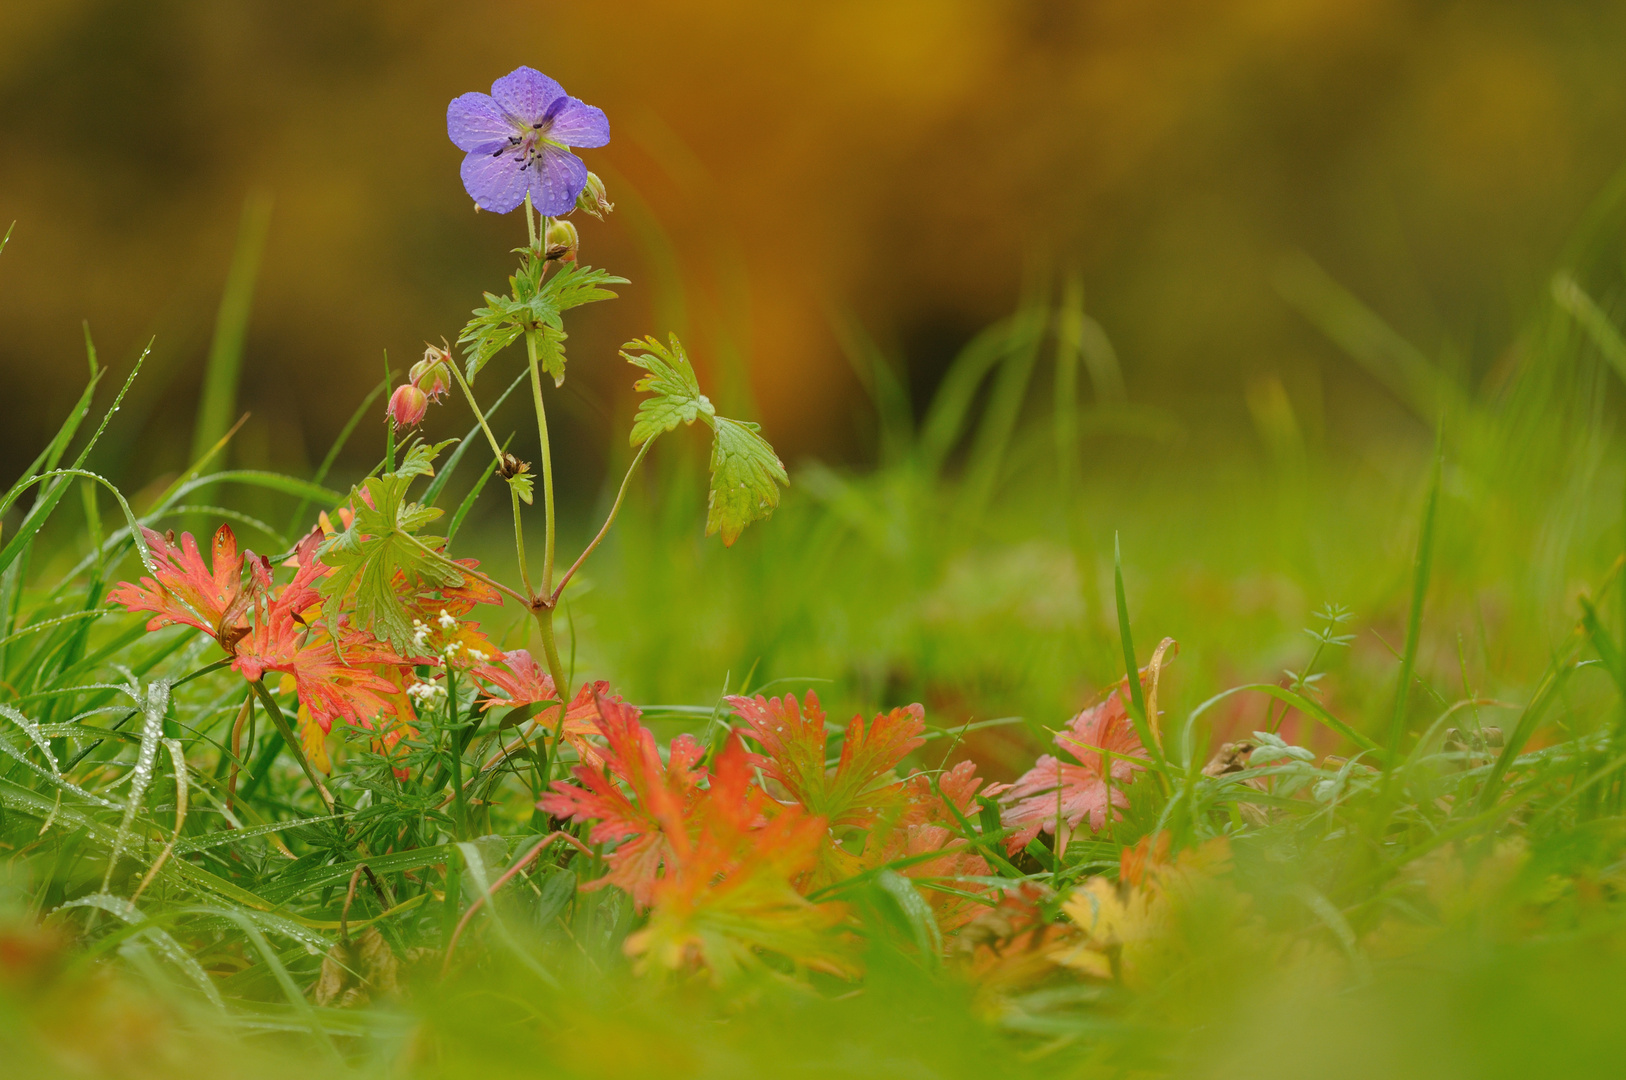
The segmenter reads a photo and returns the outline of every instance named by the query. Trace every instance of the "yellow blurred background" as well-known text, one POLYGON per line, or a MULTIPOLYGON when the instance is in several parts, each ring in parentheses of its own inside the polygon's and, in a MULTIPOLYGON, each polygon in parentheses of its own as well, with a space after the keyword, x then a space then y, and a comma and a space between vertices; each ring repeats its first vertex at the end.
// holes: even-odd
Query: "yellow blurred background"
MULTIPOLYGON (((158 340, 148 370, 114 433, 112 471, 136 487, 184 464, 209 335, 246 199, 270 198, 270 229, 249 324, 240 406, 255 413, 234 451, 239 463, 301 470, 317 459, 390 357, 399 369, 440 336, 454 338, 482 289, 501 289, 522 223, 472 212, 443 123, 447 100, 530 63, 610 115, 612 144, 584 154, 620 207, 606 224, 582 221, 583 260, 631 277, 621 302, 581 311, 573 324, 563 454, 595 479, 632 376, 613 348, 633 334, 679 331, 724 399, 746 396, 785 457, 863 458, 862 393, 831 326, 853 314, 907 372, 912 393, 923 399, 957 347, 1033 288, 1074 270, 1121 359, 1130 396, 1198 424, 1243 418, 1249 381, 1276 372, 1309 416, 1328 400, 1327 424, 1372 422, 1344 404, 1384 399, 1275 294, 1271 275, 1285 253, 1303 250, 1429 353, 1481 374, 1493 367, 1589 201, 1626 157, 1626 4, 1415 0, 757 0, 430 3, 344 0, 320 4, 59 0, 0 5, 0 225, 18 222, 0 265, 0 463, 11 476, 46 439, 82 382, 81 319, 119 375, 149 336, 158 340)), ((376 458, 382 427, 367 423, 352 460, 376 458)))

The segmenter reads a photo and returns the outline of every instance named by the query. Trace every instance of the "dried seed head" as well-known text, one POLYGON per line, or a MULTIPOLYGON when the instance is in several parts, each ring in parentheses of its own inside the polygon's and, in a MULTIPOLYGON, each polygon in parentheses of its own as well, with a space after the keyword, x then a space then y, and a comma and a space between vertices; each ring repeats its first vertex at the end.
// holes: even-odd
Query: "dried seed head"
POLYGON ((528 473, 530 469, 530 464, 521 460, 509 453, 505 453, 499 466, 499 471, 505 480, 510 479, 517 475, 528 473))

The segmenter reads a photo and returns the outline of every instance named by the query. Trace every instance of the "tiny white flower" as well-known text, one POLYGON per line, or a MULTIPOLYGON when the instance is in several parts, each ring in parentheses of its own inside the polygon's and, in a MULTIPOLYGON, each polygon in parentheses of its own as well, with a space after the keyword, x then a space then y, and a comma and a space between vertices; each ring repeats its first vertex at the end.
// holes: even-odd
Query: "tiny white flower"
POLYGON ((426 704, 437 700, 445 696, 445 688, 439 684, 427 682, 418 682, 408 687, 406 693, 421 704, 426 704))
POLYGON ((438 621, 441 627, 449 630, 454 628, 458 625, 458 620, 452 616, 443 608, 440 613, 438 621))

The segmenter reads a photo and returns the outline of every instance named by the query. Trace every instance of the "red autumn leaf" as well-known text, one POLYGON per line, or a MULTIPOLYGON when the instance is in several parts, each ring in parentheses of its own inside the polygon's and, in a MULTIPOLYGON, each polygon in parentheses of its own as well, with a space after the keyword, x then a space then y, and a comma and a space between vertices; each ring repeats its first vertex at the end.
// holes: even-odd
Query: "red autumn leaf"
POLYGON ((396 711, 394 700, 402 688, 377 670, 401 669, 405 662, 384 644, 360 632, 350 632, 337 642, 325 636, 310 640, 284 660, 267 667, 293 676, 299 701, 308 708, 324 730, 331 730, 334 720, 343 719, 371 730, 379 717, 396 711))
POLYGON ((906 795, 891 773, 908 753, 923 744, 924 712, 918 703, 881 714, 868 724, 857 716, 847 726, 838 763, 831 769, 825 765, 825 718, 815 693, 809 691, 804 708, 792 694, 780 699, 734 696, 727 699, 763 747, 766 754, 756 760, 766 776, 779 782, 810 814, 824 818, 831 828, 870 826, 884 810, 903 806, 906 795))
MULTIPOLYGON (((471 573, 464 575, 464 585, 456 587, 442 587, 420 580, 421 590, 412 595, 403 595, 404 605, 414 627, 414 647, 418 652, 436 658, 433 662, 459 670, 472 670, 502 658, 503 652, 486 637, 478 623, 464 618, 478 604, 502 605, 502 598, 494 588, 471 573)), ((406 594, 410 587, 407 575, 397 572, 393 580, 396 594, 406 594)), ((453 562, 471 572, 478 567, 478 560, 460 559, 453 562)))
MULTIPOLYGON (((992 872, 977 850, 965 845, 960 818, 971 818, 976 811, 974 797, 983 780, 976 776, 976 764, 964 761, 938 775, 935 791, 931 776, 919 772, 902 784, 907 802, 901 814, 892 822, 883 821, 866 850, 862 865, 873 868, 942 851, 940 856, 898 866, 898 873, 922 883, 921 892, 930 905, 942 931, 955 931, 985 908, 977 901, 932 887, 931 880, 986 876, 992 872)), ((987 887, 974 882, 950 880, 942 884, 960 893, 981 893, 987 887)))
MULTIPOLYGON (((439 593, 439 605, 455 616, 465 615, 478 605, 500 606, 503 602, 501 594, 492 586, 472 573, 464 574, 464 582, 461 586, 440 588, 439 593)), ((478 559, 467 558, 450 560, 456 564, 470 571, 476 570, 479 565, 478 559)))
POLYGON ((959 817, 973 819, 976 809, 975 794, 984 781, 976 775, 976 763, 967 759, 938 774, 935 791, 929 774, 915 773, 904 784, 908 805, 898 820, 899 827, 920 824, 939 824, 952 828, 960 827, 959 817))
POLYGON ((1116 816, 1127 803, 1125 788, 1144 767, 1123 757, 1145 758, 1145 752, 1128 714, 1126 682, 1118 686, 1104 701, 1079 713, 1054 740, 1079 763, 1073 764, 1049 755, 1041 756, 1032 769, 1011 784, 988 789, 987 795, 999 795, 1002 807, 1001 823, 1016 831, 1006 842, 1012 852, 1027 846, 1041 831, 1055 834, 1060 821, 1065 829, 1062 842, 1087 819, 1092 830, 1102 829, 1110 814, 1116 816))
POLYGON ((582 763, 573 769, 577 784, 558 779, 538 803, 539 809, 560 818, 594 822, 588 838, 594 843, 617 842, 616 848, 605 857, 610 872, 583 888, 617 885, 630 895, 639 908, 649 907, 661 869, 691 849, 686 814, 707 774, 697 765, 704 751, 691 736, 683 735, 672 741, 668 762, 662 763, 653 735, 640 722, 637 708, 597 692, 593 701, 599 715, 598 730, 608 743, 601 768, 582 763))
POLYGON ((359 630, 347 629, 341 621, 333 628, 314 629, 301 617, 320 600, 315 584, 327 571, 315 556, 322 534, 313 530, 296 549, 298 568, 292 581, 273 593, 269 565, 262 559, 252 564, 251 628, 238 647, 233 667, 250 681, 258 681, 270 670, 292 676, 298 697, 325 733, 338 718, 370 728, 382 714, 397 714, 401 685, 384 674, 399 672, 411 666, 410 661, 397 655, 388 645, 359 630))
POLYGON ((968 847, 960 834, 942 825, 917 823, 903 829, 882 862, 912 858, 938 853, 935 857, 909 863, 899 868, 897 872, 922 884, 919 890, 932 908, 940 929, 946 933, 958 930, 987 908, 983 903, 962 894, 985 892, 987 885, 959 879, 988 876, 992 870, 977 851, 968 847), (939 882, 951 892, 932 887, 934 881, 939 882))
POLYGON ((805 966, 840 974, 853 971, 849 939, 831 932, 846 918, 841 904, 811 904, 793 885, 811 872, 828 831, 826 823, 793 807, 775 808, 751 782, 754 759, 735 735, 718 756, 710 787, 694 802, 688 825, 694 832, 691 844, 671 851, 665 874, 652 884, 650 921, 624 943, 627 953, 639 959, 639 967, 704 968, 720 983, 755 962, 759 951, 772 952, 805 966))
MULTIPOLYGON (((502 654, 497 662, 479 666, 474 669, 474 676, 502 691, 507 697, 488 696, 482 703, 485 710, 502 705, 514 707, 558 700, 557 692, 551 677, 527 649, 517 649, 502 654)), ((592 712, 596 717, 596 707, 592 707, 592 712)), ((591 708, 591 694, 588 701, 591 708)), ((572 702, 572 712, 576 705, 572 702)))
POLYGON ((152 611, 156 615, 146 624, 149 632, 173 624, 189 625, 213 635, 229 653, 241 635, 246 598, 241 587, 243 559, 231 528, 223 523, 212 538, 211 565, 206 565, 193 534, 183 533, 177 548, 173 533, 164 535, 142 528, 152 560, 154 576, 142 578, 139 585, 122 581, 109 592, 109 599, 134 611, 152 611))
MULTIPOLYGON (((558 700, 553 681, 527 650, 519 649, 502 654, 500 664, 483 664, 472 669, 474 676, 502 691, 507 697, 488 696, 481 701, 484 710, 505 706, 514 707, 558 700)), ((576 751, 584 764, 597 767, 604 761, 603 749, 588 738, 599 734, 598 717, 595 695, 605 695, 611 701, 620 703, 622 699, 608 694, 609 684, 605 680, 585 684, 565 708, 563 735, 576 751)), ((538 712, 532 719, 531 727, 552 734, 560 721, 560 706, 555 704, 538 712)))

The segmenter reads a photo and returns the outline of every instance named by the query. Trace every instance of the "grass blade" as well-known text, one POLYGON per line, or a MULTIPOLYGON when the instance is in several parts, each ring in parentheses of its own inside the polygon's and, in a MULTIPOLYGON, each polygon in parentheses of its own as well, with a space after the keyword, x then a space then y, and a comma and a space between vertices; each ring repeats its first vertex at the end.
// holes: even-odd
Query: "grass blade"
POLYGON ((1544 713, 1558 695, 1575 669, 1574 657, 1583 639, 1579 628, 1570 637, 1565 649, 1553 660, 1521 714, 1485 780, 1477 804, 1478 812, 1486 812, 1494 805, 1507 772, 1535 731, 1544 713))
POLYGON ((255 283, 269 227, 271 203, 268 194, 257 192, 249 196, 244 205, 238 237, 217 314, 193 436, 191 456, 195 459, 207 452, 227 431, 236 408, 243 350, 255 283))
POLYGON ((1155 762, 1161 767, 1162 762, 1161 749, 1152 733, 1133 642, 1121 564, 1121 550, 1117 534, 1114 535, 1114 549, 1115 591, 1119 631, 1127 680, 1131 697, 1130 714, 1139 739, 1155 762))
POLYGON ((933 399, 921 426, 918 453, 927 471, 934 473, 940 469, 964 433, 966 421, 980 386, 989 373, 1009 351, 1021 344, 1017 335, 1022 323, 1013 316, 993 324, 981 332, 964 347, 951 364, 933 399))
MULTIPOLYGON (((446 461, 437 471, 420 501, 425 505, 434 505, 470 445, 482 445, 480 426, 477 422, 460 441, 446 461)), ((488 419, 528 377, 528 373, 522 372, 498 397, 485 412, 488 419)))
POLYGON ((489 480, 494 473, 498 460, 493 457, 487 464, 481 475, 462 502, 452 518, 447 530, 446 538, 448 547, 455 536, 489 480))
POLYGON ((1400 742, 1405 730, 1407 708, 1419 642, 1422 616, 1432 568, 1435 529, 1443 465, 1443 424, 1436 440, 1436 449, 1414 563, 1413 586, 1409 616, 1388 740, 1390 763, 1398 759, 1400 742))
MULTIPOLYGON (((317 485, 322 484, 339 455, 361 420, 371 409, 374 403, 388 388, 387 377, 371 391, 353 413, 333 443, 310 481, 317 485)), ((302 498, 291 517, 286 531, 293 534, 297 531, 311 502, 310 498, 302 498)))
POLYGON ((98 372, 89 381, 79 400, 66 418, 53 439, 28 467, 0 501, 0 515, 6 513, 38 474, 55 468, 84 418, 87 414, 102 373, 98 372))
POLYGON ((1030 385, 1041 342, 1049 321, 1049 305, 1040 299, 1028 301, 1017 315, 1018 329, 1013 337, 1014 347, 1006 353, 998 372, 975 438, 970 460, 965 504, 977 518, 986 506, 996 485, 1030 385))

